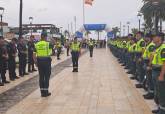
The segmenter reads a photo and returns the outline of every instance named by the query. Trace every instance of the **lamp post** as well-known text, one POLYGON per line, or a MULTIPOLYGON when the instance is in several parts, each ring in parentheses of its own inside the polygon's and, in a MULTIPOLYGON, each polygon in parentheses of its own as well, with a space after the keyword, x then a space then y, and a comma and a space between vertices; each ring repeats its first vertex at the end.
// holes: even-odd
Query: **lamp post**
POLYGON ((61 36, 62 34, 63 30, 62 32, 63 27, 60 27, 61 36))
POLYGON ((3 19, 4 8, 2 7, 0 7, 0 11, 1 23, 1 34, 3 38, 3 23, 2 19, 3 19))
POLYGON ((137 17, 138 15, 139 25, 139 31, 141 31, 141 19, 142 15, 139 11, 138 13, 137 17))
POLYGON ((32 35, 32 30, 33 32, 32 27, 33 17, 29 17, 29 20, 31 28, 31 37, 32 35))
POLYGON ((77 18, 78 17, 74 16, 75 28, 75 34, 77 30, 77 18))
POLYGON ((19 38, 22 38, 22 16, 23 4, 23 0, 20 0, 20 6, 19 19, 19 38))
POLYGON ((131 22, 127 22, 128 28, 128 33, 129 35, 130 23, 131 22))
POLYGON ((123 25, 123 38, 125 35, 125 27, 127 26, 123 25))

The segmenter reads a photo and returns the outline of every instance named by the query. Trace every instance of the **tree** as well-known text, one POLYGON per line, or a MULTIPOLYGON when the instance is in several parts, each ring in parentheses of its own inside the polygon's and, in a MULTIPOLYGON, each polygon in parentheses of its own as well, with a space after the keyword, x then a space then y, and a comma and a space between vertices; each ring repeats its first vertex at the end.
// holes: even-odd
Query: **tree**
POLYGON ((116 27, 115 27, 113 28, 112 29, 112 34, 113 32, 115 39, 116 37, 118 32, 119 33, 120 32, 120 28, 116 27))
POLYGON ((90 31, 86 31, 85 34, 85 35, 88 39, 89 35, 90 34, 92 33, 90 31))
POLYGON ((132 31, 133 34, 135 35, 139 30, 137 28, 133 28, 132 31))
POLYGON ((69 39, 70 35, 70 34, 68 30, 65 30, 64 32, 64 36, 67 37, 67 35, 69 39))
POLYGON ((158 27, 160 20, 164 21, 165 19, 165 1, 163 0, 143 0, 144 2, 144 4, 142 8, 141 7, 141 12, 144 16, 144 18, 145 22, 150 29, 151 31, 153 27, 153 22, 155 27, 155 29, 154 27, 156 34, 159 30, 159 25, 158 27))

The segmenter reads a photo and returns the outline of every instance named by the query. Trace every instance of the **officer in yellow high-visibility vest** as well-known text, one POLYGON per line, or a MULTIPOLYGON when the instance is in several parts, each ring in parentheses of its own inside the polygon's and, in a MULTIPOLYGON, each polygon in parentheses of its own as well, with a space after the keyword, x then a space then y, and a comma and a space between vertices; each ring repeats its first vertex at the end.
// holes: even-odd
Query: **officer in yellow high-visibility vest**
POLYGON ((143 54, 143 58, 144 64, 145 76, 147 77, 145 77, 143 82, 144 88, 145 89, 149 92, 145 95, 144 96, 145 99, 153 99, 154 97, 154 93, 153 89, 154 89, 152 85, 153 85, 152 82, 152 71, 149 67, 149 63, 151 56, 153 53, 155 48, 155 44, 153 43, 152 38, 153 38, 151 34, 147 33, 149 34, 146 34, 145 39, 147 45, 143 54))
POLYGON ((152 75, 154 90, 154 98, 156 105, 157 103, 158 109, 159 110, 153 110, 153 113, 161 114, 165 114, 165 79, 164 81, 165 73, 165 44, 163 43, 164 39, 164 34, 162 33, 160 33, 156 35, 153 40, 156 46, 156 48, 153 56, 152 63, 152 75))
POLYGON ((90 53, 90 57, 93 57, 93 55, 94 43, 92 39, 92 37, 88 43, 88 45, 90 53))
POLYGON ((144 86, 142 85, 144 78, 144 74, 145 76, 143 66, 142 56, 145 48, 144 33, 142 32, 138 32, 136 35, 137 42, 136 45, 136 50, 135 48, 136 54, 136 69, 137 73, 136 71, 136 77, 139 82, 139 84, 136 84, 136 88, 141 88, 144 86))
POLYGON ((41 94, 41 97, 46 97, 51 95, 51 94, 48 89, 49 87, 49 81, 51 73, 51 61, 52 47, 50 43, 46 41, 47 35, 46 33, 42 33, 41 36, 41 41, 39 41, 39 42, 35 44, 35 49, 34 58, 36 65, 37 63, 39 74, 39 82, 41 94))
POLYGON ((81 50, 81 46, 79 41, 78 43, 77 37, 75 37, 73 42, 71 44, 71 52, 72 58, 73 68, 73 72, 78 72, 78 63, 79 55, 81 50))

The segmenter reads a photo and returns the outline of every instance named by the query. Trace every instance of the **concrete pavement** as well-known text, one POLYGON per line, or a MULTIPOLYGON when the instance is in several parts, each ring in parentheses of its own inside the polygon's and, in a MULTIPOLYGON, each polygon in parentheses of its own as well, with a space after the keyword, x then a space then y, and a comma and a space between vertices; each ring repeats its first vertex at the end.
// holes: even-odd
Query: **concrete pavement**
POLYGON ((28 96, 20 102, 8 110, 5 114, 151 114, 151 111, 149 107, 142 97, 142 95, 137 90, 129 79, 123 68, 119 65, 108 49, 98 49, 94 51, 94 57, 89 59, 89 53, 87 53, 80 58, 80 64, 79 73, 72 73, 72 67, 67 67, 61 72, 51 79, 50 90, 52 92, 52 96, 45 98, 41 98, 39 89, 33 92, 28 96))

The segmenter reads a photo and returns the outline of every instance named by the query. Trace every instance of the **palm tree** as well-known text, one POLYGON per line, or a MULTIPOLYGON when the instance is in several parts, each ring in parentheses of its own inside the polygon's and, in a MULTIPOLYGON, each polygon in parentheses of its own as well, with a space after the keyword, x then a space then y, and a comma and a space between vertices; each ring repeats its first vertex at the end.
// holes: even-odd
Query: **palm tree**
POLYGON ((85 34, 86 37, 89 38, 89 34, 91 34, 91 32, 90 31, 86 31, 85 34))
POLYGON ((67 35, 69 39, 70 35, 70 34, 68 30, 65 30, 64 32, 64 36, 67 37, 67 35))
POLYGON ((152 26, 153 24, 154 22, 155 27, 155 31, 157 34, 159 30, 158 28, 160 27, 158 27, 160 20, 164 21, 165 19, 165 1, 163 0, 143 0, 144 2, 144 4, 142 8, 141 7, 141 12, 144 16, 144 19, 147 25, 151 30, 152 28, 151 24, 152 26))
POLYGON ((139 30, 137 28, 133 28, 132 31, 133 34, 135 35, 139 30))
POLYGON ((115 27, 113 28, 112 29, 112 34, 113 32, 115 39, 116 37, 118 32, 119 33, 120 32, 120 28, 116 27, 115 27))

